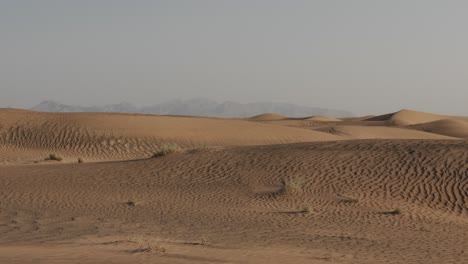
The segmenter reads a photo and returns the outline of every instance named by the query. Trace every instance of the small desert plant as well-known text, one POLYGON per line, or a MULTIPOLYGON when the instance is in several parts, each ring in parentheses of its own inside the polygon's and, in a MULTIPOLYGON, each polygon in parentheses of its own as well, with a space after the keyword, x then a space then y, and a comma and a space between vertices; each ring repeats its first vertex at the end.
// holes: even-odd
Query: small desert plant
POLYGON ((299 193, 303 191, 304 180, 301 178, 295 178, 293 179, 288 179, 283 181, 283 184, 281 192, 284 194, 292 194, 299 193))
POLYGON ((207 245, 208 243, 208 238, 204 236, 201 236, 200 239, 199 245, 207 245))
POLYGON ((207 152, 212 153, 217 152, 221 150, 222 150, 222 148, 218 146, 203 144, 188 150, 187 153, 191 154, 195 154, 203 152, 207 152))
POLYGON ((132 251, 132 253, 150 253, 165 254, 167 249, 157 244, 149 244, 149 243, 145 246, 141 246, 137 249, 132 251))
POLYGON ((133 237, 135 238, 131 238, 124 240, 110 242, 113 244, 116 242, 119 243, 121 242, 126 243, 134 243, 138 245, 138 248, 128 251, 136 254, 141 253, 150 253, 165 254, 166 252, 166 248, 161 245, 159 241, 154 241, 151 239, 149 240, 142 237, 133 237))
POLYGON ((302 210, 301 211, 302 214, 308 215, 312 213, 312 209, 308 206, 304 206, 302 210))
POLYGON ((210 145, 209 145, 205 143, 199 145, 194 149, 197 149, 201 150, 210 148, 210 145))
POLYGON ((160 157, 168 155, 174 153, 180 152, 181 150, 181 148, 176 144, 163 144, 158 150, 158 151, 153 154, 153 157, 160 157))
POLYGON ((78 163, 84 163, 84 160, 82 158, 78 158, 78 163))
POLYGON ((58 161, 62 161, 63 159, 62 157, 56 154, 49 154, 49 156, 44 160, 51 160, 58 161))
POLYGON ((132 207, 136 206, 136 202, 132 201, 133 200, 128 200, 125 204, 128 206, 132 207))

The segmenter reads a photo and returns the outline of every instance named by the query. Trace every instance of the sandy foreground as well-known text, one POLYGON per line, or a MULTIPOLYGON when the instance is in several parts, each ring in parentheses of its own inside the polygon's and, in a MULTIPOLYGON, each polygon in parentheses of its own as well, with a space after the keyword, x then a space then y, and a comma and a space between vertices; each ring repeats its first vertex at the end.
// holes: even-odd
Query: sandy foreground
POLYGON ((266 114, 246 119, 230 119, 144 115, 92 113, 44 113, 0 108, 0 263, 468 263, 468 118, 439 115, 406 110, 380 116, 339 119, 321 116, 291 119, 275 114, 266 114), (177 149, 174 153, 152 157, 154 153, 169 147, 177 149), (52 153, 63 160, 45 160, 52 153))

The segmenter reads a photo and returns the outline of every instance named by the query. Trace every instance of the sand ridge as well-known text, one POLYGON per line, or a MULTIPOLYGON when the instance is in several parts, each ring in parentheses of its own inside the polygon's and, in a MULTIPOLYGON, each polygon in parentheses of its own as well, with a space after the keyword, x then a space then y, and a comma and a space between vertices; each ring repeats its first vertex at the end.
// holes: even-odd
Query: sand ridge
POLYGON ((162 145, 167 143, 176 144, 184 148, 194 148, 207 145, 214 146, 250 145, 275 144, 331 140, 340 140, 340 137, 321 132, 234 119, 164 116, 128 114, 78 113, 46 113, 17 110, 1 110, 0 115, 0 161, 14 162, 19 160, 36 161, 44 158, 50 153, 58 153, 68 160, 75 160, 80 157, 89 160, 122 160, 149 157, 162 145))
POLYGON ((121 160, 148 158, 164 144, 175 144, 186 149, 208 146, 228 146, 261 145, 325 141, 367 139, 461 139, 467 137, 468 132, 466 119, 453 117, 425 123, 420 122, 437 119, 439 115, 406 110, 386 115, 369 118, 336 119, 329 117, 318 116, 302 118, 289 118, 270 113, 247 119, 232 119, 174 116, 166 116, 131 114, 97 113, 44 113, 31 111, 10 109, 0 109, 0 165, 38 162, 42 163, 49 154, 56 154, 62 156, 65 162, 75 162, 79 159, 90 161, 121 160), (415 122, 419 124, 394 127, 396 119, 402 124, 415 122))
POLYGON ((446 135, 436 134, 431 131, 426 131, 404 128, 393 127, 375 126, 369 126, 347 125, 339 126, 339 125, 332 126, 324 126, 314 130, 332 134, 337 135, 344 137, 348 139, 441 139, 459 139, 457 138, 446 135))
POLYGON ((449 118, 449 116, 435 114, 405 109, 399 111, 394 113, 377 116, 366 119, 365 121, 385 121, 391 124, 400 126, 405 125, 411 125, 430 122, 440 120, 445 118, 449 118))
POLYGON ((274 113, 266 113, 258 115, 248 118, 248 120, 257 121, 266 121, 279 120, 286 119, 287 117, 274 113))
POLYGON ((0 113, 0 248, 0 263, 370 263, 466 263, 468 259, 468 161, 467 120, 460 118, 405 111, 378 117, 348 118, 338 122, 330 118, 261 118, 257 120, 101 113, 45 113, 29 111, 2 109, 0 113), (165 154, 151 157, 164 143, 178 146, 165 154), (43 160, 50 152, 62 155, 63 161, 43 160))
POLYGON ((306 120, 312 121, 329 122, 340 122, 343 120, 335 118, 326 116, 312 116, 305 119, 306 120))
POLYGON ((409 126, 409 128, 437 134, 444 135, 452 137, 468 139, 468 120, 456 119, 442 119, 436 121, 409 126))

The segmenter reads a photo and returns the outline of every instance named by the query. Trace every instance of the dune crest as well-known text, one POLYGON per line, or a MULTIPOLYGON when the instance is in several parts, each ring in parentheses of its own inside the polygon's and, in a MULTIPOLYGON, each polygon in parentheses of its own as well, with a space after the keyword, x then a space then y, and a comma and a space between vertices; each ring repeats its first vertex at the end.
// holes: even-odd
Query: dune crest
POLYGON ((397 112, 378 116, 372 117, 363 121, 387 121, 394 125, 401 126, 417 124, 430 122, 435 121, 446 118, 448 118, 448 116, 434 114, 430 113, 414 111, 414 110, 403 109, 397 112))
POLYGON ((432 133, 432 131, 422 131, 405 128, 393 127, 370 126, 344 125, 342 126, 332 126, 322 127, 315 130, 319 131, 341 136, 350 139, 422 139, 445 140, 452 140, 459 139, 456 137, 436 133, 432 133))
POLYGON ((305 119, 306 120, 311 121, 328 122, 341 122, 342 120, 336 118, 324 116, 312 116, 305 119))
POLYGON ((282 120, 287 118, 287 117, 274 113, 266 113, 258 115, 249 118, 247 119, 254 121, 269 121, 282 120))
POLYGON ((468 121, 465 121, 453 119, 442 119, 436 121, 414 125, 409 126, 409 128, 414 129, 421 130, 427 132, 443 135, 452 137, 468 139, 468 121))
POLYGON ((0 161, 16 161, 20 160, 35 161, 46 158, 50 153, 61 154, 65 161, 73 161, 80 157, 89 160, 120 160, 142 158, 150 156, 163 144, 176 144, 183 148, 196 148, 202 146, 224 146, 257 145, 292 143, 331 140, 341 140, 342 138, 322 132, 235 119, 163 116, 132 114, 91 113, 48 113, 18 110, 1 110, 0 115, 0 161))

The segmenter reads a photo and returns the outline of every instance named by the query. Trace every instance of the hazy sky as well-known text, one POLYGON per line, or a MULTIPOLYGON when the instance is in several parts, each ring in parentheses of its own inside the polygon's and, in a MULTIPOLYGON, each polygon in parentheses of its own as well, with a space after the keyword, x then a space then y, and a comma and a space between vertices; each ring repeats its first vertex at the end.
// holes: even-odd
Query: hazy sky
POLYGON ((462 0, 367 0, 316 1, 310 0, 169 0, 165 1, 147 0, 0 0, 0 106, 29 107, 46 99, 58 100, 63 103, 87 105, 117 103, 125 100, 142 106, 176 98, 205 97, 221 101, 230 100, 241 102, 270 101, 291 102, 306 105, 349 110, 357 114, 382 113, 408 108, 424 111, 463 115, 468 115, 468 1, 462 0))

